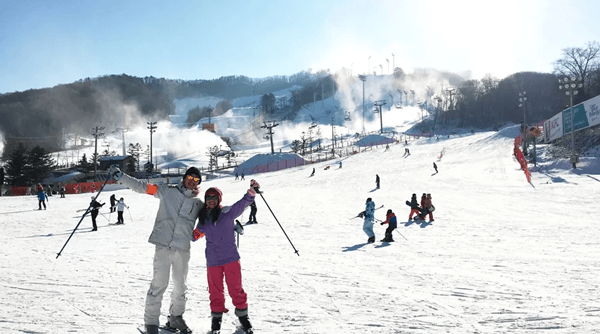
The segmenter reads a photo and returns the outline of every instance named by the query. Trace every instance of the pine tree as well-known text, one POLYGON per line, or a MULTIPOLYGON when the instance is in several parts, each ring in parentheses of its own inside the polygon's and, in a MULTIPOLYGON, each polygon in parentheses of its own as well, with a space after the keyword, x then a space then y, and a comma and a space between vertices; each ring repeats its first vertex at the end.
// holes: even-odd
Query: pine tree
POLYGON ((4 184, 5 176, 4 169, 1 165, 0 167, 0 196, 2 196, 2 187, 4 184))
POLYGON ((19 144, 13 151, 10 155, 8 160, 6 164, 6 178, 9 185, 16 186, 27 186, 31 184, 27 179, 26 175, 27 165, 27 150, 23 144, 19 142, 19 144))
POLYGON ((86 154, 83 154, 82 157, 78 163, 79 168, 81 168, 82 169, 84 173, 90 172, 93 168, 93 164, 90 164, 87 160, 86 154))
POLYGON ((26 175, 30 183, 36 184, 40 183, 43 179, 47 178, 48 174, 52 169, 54 165, 54 162, 49 154, 43 147, 37 146, 32 148, 27 157, 27 162, 26 175))
MULTIPOLYGON (((140 155, 142 151, 142 146, 138 143, 134 144, 130 143, 127 152, 130 156, 132 156, 137 164, 137 170, 140 170, 140 164, 139 166, 140 159, 140 155)), ((128 170, 129 172, 129 167, 128 170)))

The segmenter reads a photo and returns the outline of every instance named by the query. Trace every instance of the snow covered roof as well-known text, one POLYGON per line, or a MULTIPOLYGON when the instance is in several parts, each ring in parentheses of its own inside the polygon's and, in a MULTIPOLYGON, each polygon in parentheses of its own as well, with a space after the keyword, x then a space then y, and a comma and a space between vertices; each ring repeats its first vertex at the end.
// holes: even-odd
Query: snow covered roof
POLYGON ((369 135, 362 139, 358 141, 355 145, 361 147, 379 145, 389 144, 394 142, 395 140, 384 136, 374 134, 370 135, 369 135))
POLYGON ((105 156, 107 157, 103 157, 98 160, 99 162, 110 161, 121 161, 126 159, 130 156, 105 156))
POLYGON ((78 172, 73 172, 57 177, 53 177, 44 179, 41 183, 44 184, 62 183, 67 182, 73 179, 81 176, 85 174, 78 172))

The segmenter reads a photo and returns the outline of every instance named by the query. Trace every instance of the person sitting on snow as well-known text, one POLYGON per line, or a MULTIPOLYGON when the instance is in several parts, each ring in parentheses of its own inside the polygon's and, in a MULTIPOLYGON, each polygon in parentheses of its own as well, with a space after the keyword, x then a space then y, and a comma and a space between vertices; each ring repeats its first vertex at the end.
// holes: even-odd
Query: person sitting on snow
POLYGON ((418 204, 416 194, 413 193, 410 202, 407 201, 407 206, 408 204, 411 208, 411 211, 409 215, 409 221, 412 220, 414 214, 415 215, 416 213, 417 217, 421 214, 421 209, 419 206, 419 202, 418 204))

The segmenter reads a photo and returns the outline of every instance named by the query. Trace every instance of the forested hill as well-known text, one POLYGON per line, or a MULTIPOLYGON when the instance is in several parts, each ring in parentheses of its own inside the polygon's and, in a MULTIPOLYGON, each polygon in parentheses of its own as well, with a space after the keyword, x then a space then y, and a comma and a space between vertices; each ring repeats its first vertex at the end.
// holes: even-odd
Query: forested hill
POLYGON ((63 133, 89 134, 91 129, 97 126, 103 126, 108 129, 128 124, 166 118, 175 108, 173 100, 187 97, 212 96, 231 99, 243 96, 263 94, 297 85, 303 85, 318 77, 319 73, 301 72, 288 77, 284 76, 259 79, 253 79, 243 76, 222 77, 218 79, 188 81, 149 77, 140 78, 127 75, 113 75, 83 79, 73 83, 59 85, 51 88, 31 90, 0 95, 0 132, 6 140, 5 152, 9 152, 17 141, 31 142, 32 145, 43 144, 47 149, 52 150, 47 144, 52 141, 58 145, 63 133))

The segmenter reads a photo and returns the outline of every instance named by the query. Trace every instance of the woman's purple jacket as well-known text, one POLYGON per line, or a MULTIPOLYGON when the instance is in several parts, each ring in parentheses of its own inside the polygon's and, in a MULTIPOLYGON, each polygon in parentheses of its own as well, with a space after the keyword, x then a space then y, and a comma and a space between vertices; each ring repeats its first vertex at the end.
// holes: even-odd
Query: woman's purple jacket
POLYGON ((221 213, 216 223, 213 223, 209 218, 204 225, 197 223, 197 229, 205 234, 206 242, 205 254, 208 267, 224 265, 231 262, 239 260, 240 258, 235 241, 235 219, 241 215, 246 207, 254 201, 254 197, 246 193, 243 198, 231 206, 223 208, 221 213))

